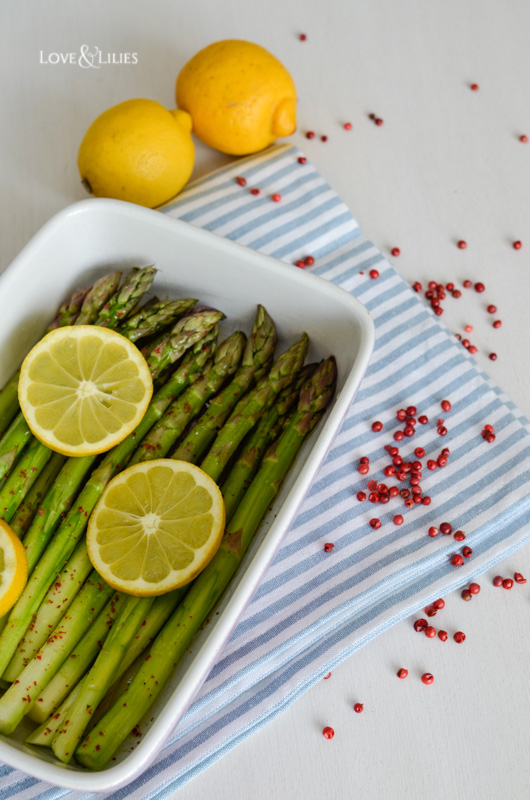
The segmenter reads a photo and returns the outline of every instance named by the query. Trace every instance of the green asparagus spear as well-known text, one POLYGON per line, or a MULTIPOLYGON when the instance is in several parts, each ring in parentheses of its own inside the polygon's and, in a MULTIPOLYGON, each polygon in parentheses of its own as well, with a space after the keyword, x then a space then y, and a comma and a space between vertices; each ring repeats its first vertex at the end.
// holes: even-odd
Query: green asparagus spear
MULTIPOLYGON (((19 599, 11 611, 6 625, 0 636, 0 678, 10 660, 33 615, 40 604, 55 574, 62 569, 87 525, 88 518, 108 481, 125 466, 136 445, 162 415, 173 399, 197 378, 211 349, 211 344, 201 346, 200 342, 212 329, 222 315, 218 312, 203 312, 192 317, 182 319, 174 328, 180 327, 182 333, 168 342, 167 347, 172 349, 175 361, 189 348, 196 344, 200 345, 190 359, 185 358, 166 384, 156 393, 136 431, 107 453, 97 468, 91 475, 70 511, 60 526, 54 539, 42 556, 19 599), (191 326, 193 334, 188 331, 191 326)), ((85 476, 87 462, 97 457, 69 458, 53 488, 60 492, 62 474, 68 491, 64 503, 72 493, 73 485, 69 478, 70 473, 78 469, 85 476)), ((35 550, 42 552, 55 526, 56 519, 49 529, 36 536, 35 550)), ((48 510, 49 517, 53 518, 55 507, 51 506, 48 510)), ((75 490, 82 484, 77 483, 75 490)))
POLYGON ((0 394, 0 437, 2 437, 9 426, 12 422, 19 409, 18 398, 18 383, 20 370, 17 370, 10 380, 6 384, 0 394))
POLYGON ((31 432, 22 414, 20 412, 15 418, 6 432, 0 441, 0 481, 8 474, 16 460, 32 437, 31 432))
POLYGON ((261 462, 263 456, 269 446, 280 434, 289 413, 297 401, 300 389, 315 368, 315 363, 303 367, 297 374, 292 384, 284 388, 279 394, 273 406, 260 419, 255 427, 247 436, 242 445, 242 451, 238 456, 221 488, 225 505, 226 519, 228 523, 243 497, 261 462))
POLYGON ((16 515, 10 522, 10 527, 22 540, 28 530, 40 504, 50 489, 63 466, 67 458, 58 453, 53 453, 51 458, 41 472, 31 489, 27 494, 22 505, 18 507, 16 515))
POLYGON ((224 318, 224 314, 214 310, 206 310, 182 318, 164 338, 161 342, 156 345, 146 359, 153 379, 157 377, 180 356, 176 355, 188 348, 202 337, 197 335, 202 331, 205 320, 210 320, 212 327, 224 318))
POLYGON ((264 377, 252 391, 238 403, 228 420, 218 434, 212 447, 208 454, 201 464, 201 468, 216 481, 220 478, 225 467, 244 437, 254 426, 262 413, 268 409, 279 392, 292 381, 293 376, 302 366, 308 347, 308 339, 307 334, 303 334, 301 338, 279 357, 268 375, 264 377))
POLYGON ((206 452, 236 404, 248 390, 253 383, 261 379, 268 369, 277 341, 276 329, 272 320, 263 306, 259 305, 253 328, 243 355, 241 366, 228 386, 217 396, 213 400, 173 455, 173 458, 196 464, 206 452))
POLYGON ((196 299, 184 298, 173 301, 161 301, 148 305, 126 320, 119 328, 119 332, 133 342, 151 335, 175 322, 177 318, 190 311, 197 303, 196 299))
POLYGON ((209 369, 170 406, 162 418, 151 430, 141 443, 128 465, 157 458, 163 458, 169 451, 183 432, 188 424, 199 412, 209 398, 218 391, 227 377, 235 372, 239 363, 246 340, 245 334, 237 330, 219 346, 213 363, 209 369))
POLYGON ((56 318, 51 322, 47 328, 47 332, 57 328, 74 324, 81 310, 84 301, 86 297, 92 290, 92 285, 79 290, 75 290, 71 298, 67 299, 59 308, 56 318))
POLYGON ((138 724, 157 697, 178 661, 226 588, 270 504, 277 494, 284 477, 304 440, 323 414, 333 394, 336 380, 336 365, 332 357, 321 363, 302 388, 297 408, 289 424, 264 457, 261 468, 250 486, 226 530, 219 550, 205 569, 195 581, 184 599, 156 639, 149 653, 150 658, 142 666, 131 683, 128 691, 116 700, 114 704, 75 751, 75 758, 80 764, 95 769, 100 769, 106 764, 134 726, 138 724))
POLYGON ((79 640, 79 631, 83 632, 85 626, 93 621, 113 593, 113 589, 103 582, 95 569, 75 599, 67 613, 34 658, 27 665, 16 680, 0 699, 0 732, 7 734, 12 733, 58 668, 68 656, 79 640))
POLYGON ((75 320, 69 324, 81 325, 94 324, 101 310, 110 299, 117 291, 122 275, 121 271, 115 271, 104 276, 98 280, 90 290, 85 297, 79 314, 75 320))
POLYGON ((20 457, 0 491, 0 518, 9 523, 15 514, 20 504, 52 456, 52 451, 45 447, 36 439, 32 439, 20 457))
POLYGON ((95 325, 114 328, 136 308, 142 296, 150 289, 156 273, 156 269, 152 265, 139 270, 133 270, 126 279, 122 287, 104 305, 95 321, 95 325))

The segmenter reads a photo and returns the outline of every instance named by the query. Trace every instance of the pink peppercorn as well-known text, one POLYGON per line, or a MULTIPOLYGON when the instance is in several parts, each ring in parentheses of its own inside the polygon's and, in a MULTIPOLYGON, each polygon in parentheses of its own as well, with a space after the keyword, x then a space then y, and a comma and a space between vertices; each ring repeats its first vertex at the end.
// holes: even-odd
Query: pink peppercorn
POLYGON ((502 584, 503 588, 508 590, 512 589, 513 585, 513 580, 508 578, 502 581, 502 584))
POLYGON ((476 292, 481 293, 485 291, 485 285, 481 282, 476 282, 474 287, 476 292))
POLYGON ((473 83, 469 85, 472 91, 477 91, 479 90, 479 86, 477 83, 473 83))
POLYGON ((301 33, 299 36, 300 41, 305 41, 307 39, 307 35, 305 33, 301 33))
POLYGON ((351 130, 353 126, 352 127, 352 123, 348 122, 345 122, 343 126, 345 130, 351 130))
POLYGON ((519 141, 523 143, 527 143, 528 141, 528 136, 524 134, 519 137, 519 141))
POLYGON ((458 248, 461 249, 466 249, 467 247, 467 242, 464 240, 459 240, 457 244, 458 248))
POLYGON ((472 555, 473 551, 470 547, 467 546, 463 548, 462 553, 464 556, 464 557, 468 558, 472 555))
POLYGON ((471 594, 476 594, 480 593, 481 588, 479 584, 474 582, 475 583, 471 583, 469 587, 469 592, 470 590, 471 594))
POLYGON ((397 247, 395 247, 391 249, 391 255, 395 257, 399 256, 400 254, 400 249, 397 247))
POLYGON ((313 266, 315 262, 315 261, 314 257, 310 256, 307 256, 305 259, 305 264, 308 266, 313 266))
POLYGON ((363 704, 359 703, 355 703, 357 704, 354 704, 353 708, 356 713, 362 713, 364 706, 363 708, 363 704))
POLYGON ((450 401, 448 400, 442 400, 441 403, 441 407, 444 412, 446 412, 450 411, 452 407, 450 401))
POLYGON ((515 571, 514 575, 514 579, 516 583, 521 584, 526 584, 527 580, 521 573, 515 571))
POLYGON ((438 633, 438 638, 442 641, 447 641, 448 637, 448 633, 444 630, 440 630, 438 633))
POLYGON ((363 475, 364 475, 368 474, 369 470, 369 465, 366 463, 361 463, 358 467, 358 472, 363 475))
POLYGON ((463 557, 459 554, 455 554, 451 559, 451 564, 454 566, 461 566, 463 563, 463 557))
POLYGON ((427 626, 424 631, 424 634, 429 638, 434 638, 436 635, 436 629, 432 626, 427 626))
POLYGON ((381 523, 379 519, 377 518, 372 518, 369 523, 372 528, 377 530, 381 528, 381 523))
POLYGON ((438 598, 440 599, 435 600, 432 605, 437 609, 440 610, 444 608, 445 606, 445 602, 442 598, 438 598))
POLYGON ((333 738, 335 733, 333 728, 329 726, 325 726, 322 732, 324 738, 328 739, 328 740, 333 738))
POLYGON ((442 534, 447 535, 451 534, 452 530, 452 526, 450 523, 446 522, 442 522, 440 525, 440 530, 442 534))
POLYGON ((426 415, 422 415, 418 417, 418 422, 423 425, 428 423, 428 418, 426 415))
POLYGON ((422 288, 422 284, 419 282, 415 282, 412 286, 413 289, 417 292, 421 292, 422 288))
POLYGON ((332 543, 325 543, 323 548, 325 552, 331 552, 334 548, 334 544, 332 543))
POLYGON ((398 678, 403 679, 405 679, 408 675, 408 670, 404 668, 400 668, 397 672, 396 674, 398 678))
POLYGON ((497 329, 501 327, 502 325, 502 321, 500 320, 495 320, 493 323, 493 328, 497 329))
POLYGON ((493 584, 495 587, 499 587, 503 585, 503 578, 500 576, 495 576, 493 580, 493 584))
POLYGON ((369 275, 371 279, 376 279, 379 277, 379 273, 378 270, 374 269, 372 269, 371 271, 370 269, 369 275))
POLYGON ((463 281, 463 284, 464 288, 472 288, 472 281, 468 279, 467 279, 463 281))
POLYGON ((466 601, 470 601, 472 598, 472 593, 468 590, 470 589, 466 589, 462 590, 461 595, 462 599, 466 601))
POLYGON ((375 421, 374 423, 373 421, 371 428, 373 432, 380 432, 383 428, 383 423, 379 421, 375 421))
POLYGON ((430 673, 424 673, 421 677, 422 682, 426 685, 428 685, 432 684, 434 680, 434 676, 430 673))
POLYGON ((305 165, 307 161, 307 158, 302 156, 297 158, 299 164, 305 165))
POLYGON ((255 187, 253 188, 251 188, 250 191, 251 194, 256 196, 260 194, 260 189, 255 187))
POLYGON ((404 520, 403 516, 400 514, 398 514, 393 517, 393 521, 395 525, 402 525, 404 520))
POLYGON ((453 637, 456 643, 462 643, 465 641, 466 637, 465 633, 461 631, 456 631, 453 637))
POLYGON ((428 623, 426 619, 420 618, 415 621, 413 626, 415 631, 418 632, 423 632, 428 625, 428 623))
POLYGON ((310 131, 306 132, 306 138, 308 139, 312 139, 315 137, 315 133, 313 131, 310 131))
POLYGON ((363 502, 366 500, 366 493, 363 491, 359 491, 356 496, 357 496, 358 501, 363 502))
POLYGON ((493 352, 489 354, 489 359, 493 361, 497 360, 497 354, 494 352, 493 352))
POLYGON ((462 541, 466 539, 464 532, 460 530, 459 530, 454 533, 454 539, 457 541, 462 541))
POLYGON ((243 177, 237 177, 236 180, 239 186, 245 187, 247 184, 247 182, 245 178, 243 177))
POLYGON ((513 242, 513 248, 516 250, 518 250, 522 248, 522 242, 518 240, 513 242))
POLYGON ((275 194, 272 194, 271 199, 275 202, 280 202, 282 198, 281 194, 277 193, 273 193, 275 194))

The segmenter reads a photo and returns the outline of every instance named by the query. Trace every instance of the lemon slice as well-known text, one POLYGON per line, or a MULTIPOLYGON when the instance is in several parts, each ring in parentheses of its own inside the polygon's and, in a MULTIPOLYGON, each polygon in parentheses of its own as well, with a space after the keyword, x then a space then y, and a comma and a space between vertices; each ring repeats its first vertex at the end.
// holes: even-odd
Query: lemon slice
POLYGON ((10 610, 22 592, 27 582, 28 568, 26 554, 23 546, 19 539, 6 522, 0 519, 0 618, 10 610))
POLYGON ((189 463, 170 459, 160 459, 136 464, 120 473, 109 483, 92 513, 87 530, 87 546, 90 559, 94 567, 109 585, 123 592, 138 596, 159 595, 188 583, 206 566, 218 549, 224 531, 225 511, 222 495, 216 483, 201 469, 189 463))
POLYGON ((22 365, 19 383, 19 399, 22 412, 33 434, 46 446, 66 456, 86 456, 104 452, 120 442, 135 429, 145 413, 153 392, 153 383, 146 361, 134 344, 113 330, 101 327, 81 325, 56 329, 47 334, 29 353, 22 365))

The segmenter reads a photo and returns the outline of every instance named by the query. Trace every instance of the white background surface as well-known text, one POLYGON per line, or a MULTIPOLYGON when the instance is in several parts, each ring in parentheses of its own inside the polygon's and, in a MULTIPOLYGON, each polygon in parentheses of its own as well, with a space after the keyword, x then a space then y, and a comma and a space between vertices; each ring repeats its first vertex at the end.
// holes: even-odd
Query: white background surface
MULTIPOLYGON (((107 107, 133 97, 150 97, 172 108, 175 78, 181 66, 200 48, 221 38, 246 38, 267 47, 289 67, 299 90, 299 132, 292 137, 351 208, 366 234, 387 254, 393 245, 402 248, 395 265, 407 280, 484 281, 487 293, 464 292, 462 300, 447 301, 444 319, 454 333, 473 323, 478 361, 530 417, 530 356, 528 352, 528 310, 530 299, 530 145, 518 142, 519 134, 530 133, 530 3, 514 0, 354 0, 222 0, 143 0, 22 2, 3 0, 0 9, 1 110, 0 271, 6 266, 36 230, 56 211, 85 196, 77 175, 76 152, 87 126, 107 107), (40 52, 78 52, 82 43, 109 52, 137 52, 138 64, 82 70, 78 65, 40 65, 40 52), (504 326, 495 332, 483 306, 496 303, 504 326), (329 137, 328 142, 304 139, 308 128, 329 137), (385 120, 378 128, 367 116, 374 112, 385 120), (461 237, 469 242, 466 251, 455 248, 461 237), (510 246, 516 238, 524 243, 519 253, 510 246), (344 120, 353 122, 353 131, 342 130, 344 120), (494 364, 486 357, 493 350, 499 355, 494 364), (477 93, 468 88, 474 80, 481 86, 477 93)), ((490 586, 493 572, 481 579, 482 593, 467 604, 456 593, 446 598, 446 609, 433 621, 436 626, 467 632, 466 643, 430 641, 413 631, 410 620, 399 624, 358 652, 274 721, 177 793, 179 800, 293 798, 448 800, 528 797, 530 782, 530 644, 528 621, 530 583, 507 592, 490 586), (433 672, 436 683, 426 688, 418 678, 426 670, 433 672), (328 742, 320 735, 323 725, 334 726, 336 737, 328 742), (399 681, 394 673, 400 665, 409 668, 408 680, 399 681), (351 709, 358 700, 366 705, 360 716, 351 709)), ((231 160, 198 144, 196 177, 231 160)), ((509 576, 516 570, 530 574, 529 548, 513 556, 496 571, 509 576)))

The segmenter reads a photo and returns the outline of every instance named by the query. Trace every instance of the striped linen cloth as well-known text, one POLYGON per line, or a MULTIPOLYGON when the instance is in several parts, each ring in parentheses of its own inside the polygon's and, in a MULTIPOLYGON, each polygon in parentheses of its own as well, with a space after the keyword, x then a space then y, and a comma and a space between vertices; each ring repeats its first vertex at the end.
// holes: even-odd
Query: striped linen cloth
MULTIPOLYGON (((527 420, 364 236, 344 204, 309 162, 299 164, 300 150, 285 145, 237 162, 193 184, 162 211, 286 261, 289 265, 310 253, 315 259, 314 272, 355 294, 371 312, 376 328, 375 352, 357 397, 314 484, 258 592, 205 683, 197 699, 152 767, 129 785, 104 797, 162 800, 278 714, 333 667, 385 629, 442 595, 470 581, 530 539, 530 436, 527 420), (383 507, 357 501, 355 494, 372 477, 380 478, 390 459, 383 446, 397 429, 396 410, 412 403, 431 420, 398 446, 407 459, 419 445, 433 458, 447 445, 451 452, 446 469, 432 473, 425 469, 422 484, 433 503, 406 509, 399 497, 383 507), (451 536, 427 537, 428 527, 444 520, 465 531, 473 556, 459 569, 451 565, 449 556, 462 548, 451 536), (480 435, 485 422, 494 425, 497 441, 488 445, 480 435), (357 471, 360 455, 370 457, 370 475, 364 479, 357 471), (438 417, 446 418, 448 434, 444 439, 435 432, 438 417), (384 422, 384 433, 374 435, 370 425, 375 418, 384 422), (440 401, 447 396, 453 405, 448 415, 441 412, 440 401), (368 520, 380 517, 382 528, 373 532, 368 520), (405 523, 397 528, 391 518, 399 510, 405 523), (243 190, 234 179, 242 174, 249 184, 243 190), (324 542, 334 542, 333 553, 323 553, 324 542), (280 203, 270 202, 273 191, 283 195, 280 203), (259 197, 248 193, 251 185, 261 188, 259 197), (368 277, 372 267, 379 271, 378 279, 368 277)), ((0 766, 0 798, 52 800, 69 795, 76 800, 97 796, 60 789, 0 766)))

